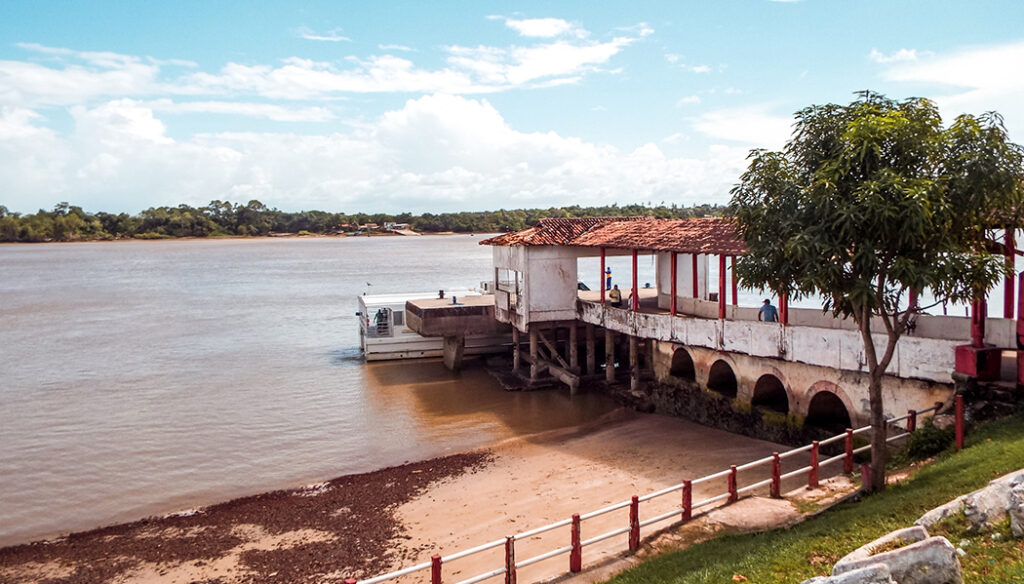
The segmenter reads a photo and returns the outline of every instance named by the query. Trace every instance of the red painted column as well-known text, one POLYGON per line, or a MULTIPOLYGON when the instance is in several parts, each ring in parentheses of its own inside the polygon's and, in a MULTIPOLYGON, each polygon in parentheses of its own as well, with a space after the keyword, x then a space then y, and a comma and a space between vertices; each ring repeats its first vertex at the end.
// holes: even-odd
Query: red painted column
POLYGON ((572 514, 571 535, 570 568, 571 572, 576 573, 580 572, 582 568, 581 526, 580 514, 572 514))
POLYGON ((788 301, 788 296, 785 294, 781 294, 779 301, 779 319, 782 324, 787 325, 789 324, 788 301))
POLYGON ((683 481, 682 498, 682 521, 689 521, 692 517, 692 481, 687 479, 683 481))
POLYGON ((671 277, 670 290, 671 297, 670 304, 670 314, 674 316, 677 312, 677 252, 671 252, 670 279, 671 277))
POLYGON ((692 262, 692 295, 694 299, 698 298, 699 294, 698 277, 698 258, 696 253, 691 254, 692 262))
POLYGON ((731 297, 733 307, 738 305, 738 283, 735 271, 735 267, 736 257, 731 255, 730 260, 731 289, 731 297))
POLYGON ((639 505, 639 498, 635 494, 631 499, 630 514, 629 551, 635 551, 639 548, 640 538, 640 534, 639 515, 638 511, 639 505))
POLYGON ((505 584, 517 584, 516 568, 515 563, 514 538, 513 536, 507 536, 505 544, 505 584))
POLYGON ((442 557, 436 554, 431 557, 431 584, 441 584, 442 580, 442 557))
POLYGON ((1004 238, 1004 249, 1005 261, 1012 275, 1005 276, 1004 291, 1004 318, 1010 319, 1014 319, 1014 299, 1015 293, 1014 289, 1015 283, 1014 279, 1015 269, 1015 237, 1013 229, 1007 229, 1004 238))
POLYGON ((603 305, 605 301, 606 277, 605 273, 606 267, 606 251, 604 247, 600 247, 600 275, 599 279, 600 295, 600 300, 603 305))
POLYGON ((726 316, 726 256, 722 255, 719 255, 719 293, 718 297, 719 305, 719 318, 723 320, 726 316))
POLYGON ((631 307, 634 311, 638 310, 639 305, 638 292, 638 251, 635 249, 632 250, 632 296, 631 307))
POLYGON ((916 410, 909 410, 908 413, 907 427, 907 431, 911 433, 916 430, 917 414, 916 410))
POLYGON ((818 477, 819 473, 819 441, 813 441, 810 456, 810 468, 808 480, 808 486, 811 488, 817 488, 819 483, 818 477))
POLYGON ((971 332, 972 346, 979 348, 984 347, 985 326, 986 314, 986 301, 982 298, 974 301, 971 306, 971 332))
POLYGON ((846 429, 845 444, 844 471, 847 474, 852 473, 854 460, 853 456, 853 429, 846 429))
MULTIPOLYGON (((1016 327, 1017 337, 1017 381, 1018 385, 1024 385, 1024 293, 1018 294, 1018 306, 1016 327)), ((1018 277, 1018 290, 1024 290, 1024 271, 1018 277)))

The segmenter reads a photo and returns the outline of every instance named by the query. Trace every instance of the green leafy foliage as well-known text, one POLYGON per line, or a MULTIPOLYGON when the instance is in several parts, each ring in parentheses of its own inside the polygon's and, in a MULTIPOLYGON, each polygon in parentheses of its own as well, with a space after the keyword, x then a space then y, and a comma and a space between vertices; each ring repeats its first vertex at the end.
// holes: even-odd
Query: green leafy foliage
POLYGON ((964 302, 979 298, 1009 272, 1003 257, 988 252, 998 231, 1018 227, 1024 204, 1024 151, 1009 141, 1000 115, 960 116, 946 129, 933 102, 919 97, 898 101, 870 92, 864 92, 850 105, 811 106, 796 113, 795 133, 782 152, 752 151, 748 168, 733 191, 729 210, 749 251, 736 262, 736 273, 747 287, 769 289, 792 298, 821 295, 825 310, 854 319, 861 334, 868 374, 871 421, 876 430, 872 464, 874 488, 884 488, 885 450, 881 379, 916 307, 906 308, 910 290, 929 290, 938 301, 964 302), (872 337, 872 316, 882 324, 888 340, 879 352, 872 337))
POLYGON ((912 459, 921 460, 936 455, 945 450, 953 443, 954 437, 953 428, 938 428, 933 422, 932 418, 927 418, 910 436, 907 446, 907 454, 912 459))

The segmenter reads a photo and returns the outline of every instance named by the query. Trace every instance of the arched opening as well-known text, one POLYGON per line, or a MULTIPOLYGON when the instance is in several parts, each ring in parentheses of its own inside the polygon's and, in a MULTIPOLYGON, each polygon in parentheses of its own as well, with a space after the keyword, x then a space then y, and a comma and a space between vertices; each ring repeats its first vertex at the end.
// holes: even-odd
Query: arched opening
POLYGON ((755 385, 751 406, 759 407, 785 414, 789 413, 789 402, 787 393, 783 384, 775 375, 769 374, 765 374, 760 377, 755 385))
POLYGON ((822 428, 834 433, 840 433, 851 427, 851 419, 848 411, 841 399, 835 394, 829 391, 821 391, 812 398, 809 406, 805 424, 822 428))
POLYGON ((710 369, 707 387, 711 390, 721 394, 727 397, 736 397, 737 393, 737 381, 734 372, 727 362, 720 360, 714 363, 710 369))
POLYGON ((687 350, 682 348, 677 348, 673 353, 670 370, 670 375, 689 381, 695 381, 695 368, 693 360, 687 350))

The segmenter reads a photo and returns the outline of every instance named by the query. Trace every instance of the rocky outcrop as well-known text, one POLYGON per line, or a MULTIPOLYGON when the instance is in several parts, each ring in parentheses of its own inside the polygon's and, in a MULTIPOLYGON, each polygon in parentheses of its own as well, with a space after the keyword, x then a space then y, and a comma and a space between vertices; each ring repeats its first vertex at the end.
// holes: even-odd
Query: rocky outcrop
POLYGON ((1014 537, 1024 536, 1024 470, 1019 470, 993 480, 986 487, 960 497, 926 513, 916 521, 915 525, 930 528, 944 519, 962 512, 975 532, 990 527, 1010 515, 1012 529, 1016 518, 1017 529, 1014 530, 1014 537))

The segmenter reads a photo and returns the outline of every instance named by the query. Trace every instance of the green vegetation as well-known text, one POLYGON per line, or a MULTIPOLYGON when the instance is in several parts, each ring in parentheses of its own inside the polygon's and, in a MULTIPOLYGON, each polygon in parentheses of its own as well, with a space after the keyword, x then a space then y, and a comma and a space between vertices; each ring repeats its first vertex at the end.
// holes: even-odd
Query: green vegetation
MULTIPOLYGON (((893 530, 909 526, 926 511, 983 486, 993 479, 1018 469, 1024 464, 1024 414, 982 426, 968 436, 965 450, 959 453, 945 452, 933 463, 921 469, 911 479, 865 498, 859 502, 843 504, 791 528, 750 535, 727 535, 649 560, 611 580, 613 584, 712 583, 732 582, 733 575, 740 574, 753 583, 800 582, 815 575, 827 575, 836 561, 853 550, 893 530)), ((965 522, 942 524, 933 534, 946 536, 956 546, 965 538, 970 542, 961 560, 967 583, 990 584, 1021 581, 1024 576, 1024 545, 1010 537, 1006 526, 999 526, 994 532, 968 533, 965 522)))
POLYGON ((362 225, 373 223, 382 226, 388 222, 409 224, 415 231, 438 232, 471 232, 482 233, 519 230, 535 224, 541 218, 645 215, 663 218, 683 218, 721 215, 725 209, 716 205, 701 205, 693 207, 639 205, 591 207, 570 206, 558 208, 507 210, 414 215, 410 213, 391 214, 335 213, 320 211, 283 212, 253 200, 244 205, 215 200, 203 207, 179 206, 150 208, 136 215, 86 212, 80 207, 62 203, 52 210, 23 215, 9 212, 6 207, 0 205, 0 242, 82 241, 129 238, 156 239, 183 237, 264 236, 273 233, 330 234, 355 231, 362 225))
POLYGON ((995 231, 1020 225, 1019 213, 1024 207, 1024 149, 1009 141, 1002 119, 995 112, 979 116, 962 115, 944 129, 936 104, 920 97, 897 101, 872 92, 863 92, 852 104, 812 106, 797 113, 794 133, 783 152, 753 151, 749 167, 734 190, 730 207, 748 251, 737 260, 736 272, 746 287, 772 290, 793 298, 821 295, 825 309, 856 322, 862 338, 867 372, 870 415, 873 431, 872 488, 879 491, 885 486, 886 442, 882 378, 895 354, 896 345, 917 309, 914 292, 929 291, 937 302, 963 302, 979 299, 1011 270, 1002 257, 991 253, 995 231), (871 320, 882 323, 887 342, 878 349, 872 339, 871 320))

